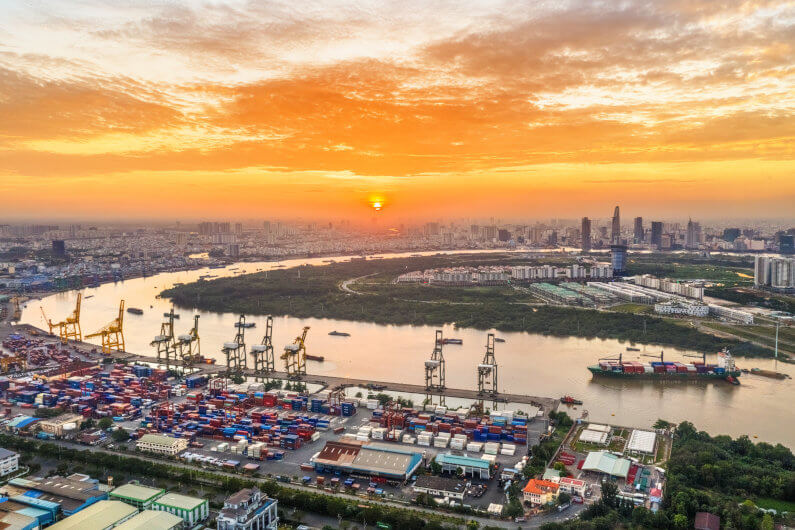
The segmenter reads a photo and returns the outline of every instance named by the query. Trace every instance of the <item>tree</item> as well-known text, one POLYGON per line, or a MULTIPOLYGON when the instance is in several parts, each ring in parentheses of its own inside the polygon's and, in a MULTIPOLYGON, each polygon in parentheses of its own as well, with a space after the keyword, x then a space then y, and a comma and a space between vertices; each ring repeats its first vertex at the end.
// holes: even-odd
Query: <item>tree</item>
POLYGON ((124 442, 130 439, 130 435, 124 428, 120 428, 113 431, 111 435, 112 439, 118 443, 124 442))
POLYGON ((565 492, 561 492, 558 496, 558 504, 561 505, 565 504, 571 500, 571 495, 565 492))
POLYGON ((602 503, 606 506, 611 508, 616 506, 616 502, 618 489, 614 483, 606 481, 602 483, 601 489, 602 493, 602 503))
POLYGON ((105 417, 101 419, 100 419, 98 423, 98 427, 103 430, 107 429, 113 425, 113 420, 109 417, 105 417))
POLYGON ((768 513, 766 513, 763 517, 761 524, 761 529, 764 530, 774 530, 774 521, 772 516, 768 513))
POLYGON ((673 519, 673 523, 675 528, 684 529, 688 528, 688 518, 684 515, 680 514, 676 514, 673 519))
POLYGON ((466 526, 467 530, 478 530, 480 526, 478 522, 473 520, 471 520, 467 522, 466 526))
POLYGON ((434 460, 430 462, 430 470, 432 474, 437 475, 441 474, 442 472, 442 467, 439 463, 434 460))
POLYGON ((653 426, 654 429, 662 430, 666 430, 671 428, 674 424, 670 422, 662 419, 658 419, 653 426))

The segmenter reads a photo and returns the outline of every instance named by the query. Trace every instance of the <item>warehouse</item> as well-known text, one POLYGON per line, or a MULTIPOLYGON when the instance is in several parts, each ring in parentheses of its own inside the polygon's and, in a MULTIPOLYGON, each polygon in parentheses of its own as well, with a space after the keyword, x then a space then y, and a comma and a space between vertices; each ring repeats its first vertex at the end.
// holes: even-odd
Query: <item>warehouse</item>
POLYGON ((52 530, 104 530, 112 528, 127 520, 132 518, 139 511, 135 508, 119 501, 101 501, 49 527, 52 530))
POLYGON ((144 434, 136 444, 139 450, 174 456, 187 448, 188 443, 186 439, 182 438, 176 438, 154 434, 144 434))
POLYGON ((418 477, 413 487, 414 492, 419 493, 425 493, 433 496, 463 500, 466 487, 466 481, 455 478, 422 474, 418 477))
POLYGON ((350 442, 328 442, 323 450, 310 460, 318 471, 325 469, 350 473, 359 473, 371 476, 382 477, 400 480, 405 480, 414 474, 422 462, 422 455, 417 451, 400 447, 354 441, 350 442))
POLYGON ((165 493, 165 490, 161 488, 154 488, 131 483, 117 487, 109 493, 110 500, 118 500, 131 505, 139 509, 148 509, 154 501, 165 493))
POLYGON ((3 448, 0 448, 0 477, 3 477, 9 474, 16 472, 18 468, 19 455, 18 454, 3 448))
POLYGON ((191 527, 209 516, 209 508, 207 500, 183 495, 175 493, 168 493, 155 500, 152 504, 152 509, 167 512, 180 517, 191 527))
POLYGON ((442 466, 443 471, 447 472, 456 473, 459 468, 463 470, 464 475, 471 475, 473 478, 490 479, 490 465, 488 461, 482 459, 441 453, 436 456, 435 461, 442 466))
POLYGON ((608 432, 588 429, 584 429, 580 434, 579 441, 585 443, 590 443, 602 445, 606 445, 608 440, 608 432))
POLYGON ((627 459, 619 457, 607 451, 599 451, 597 452, 589 452, 582 467, 582 471, 591 471, 615 477, 626 478, 628 474, 631 462, 627 459))
POLYGON ((179 530, 184 528, 184 520, 178 516, 161 511, 146 510, 119 525, 114 528, 117 530, 179 530))
POLYGON ((653 454, 656 449, 657 436, 656 433, 649 431, 633 430, 627 445, 627 451, 631 454, 643 453, 648 454, 653 454))
MULTIPOLYGON (((48 510, 51 504, 57 505, 65 516, 74 514, 100 501, 107 499, 108 493, 99 490, 96 483, 90 481, 54 476, 49 478, 32 480, 23 478, 16 478, 9 481, 9 486, 15 488, 21 495, 15 496, 22 502, 36 508, 48 510)), ((57 515, 58 508, 54 510, 53 517, 57 515)))
POLYGON ((76 414, 63 414, 50 419, 42 420, 38 423, 42 431, 53 436, 60 437, 71 432, 75 432, 82 424, 84 419, 83 416, 76 414))

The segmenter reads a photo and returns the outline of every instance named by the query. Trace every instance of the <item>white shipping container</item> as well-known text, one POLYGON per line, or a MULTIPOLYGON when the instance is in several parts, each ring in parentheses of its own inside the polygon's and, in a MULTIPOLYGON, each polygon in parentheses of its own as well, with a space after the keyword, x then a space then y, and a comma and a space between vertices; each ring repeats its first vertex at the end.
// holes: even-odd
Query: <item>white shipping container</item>
POLYGON ((430 446, 431 444, 430 439, 426 439, 418 438, 417 440, 417 444, 421 446, 430 446))
POLYGON ((453 435, 453 439, 460 439, 465 441, 467 440, 467 436, 464 434, 455 434, 457 435, 453 435))
POLYGON ((437 435, 437 437, 441 438, 445 438, 449 439, 451 438, 451 434, 448 432, 439 432, 437 435))
POLYGON ((488 455, 494 455, 498 454, 499 450, 499 444, 497 443, 486 443, 484 447, 484 452, 488 455))
POLYGON ((516 450, 516 446, 513 444, 503 443, 502 445, 502 449, 516 450))
POLYGON ((496 460, 496 456, 491 454, 485 454, 480 458, 491 463, 494 463, 496 460))
POLYGON ((471 442, 466 445, 466 447, 467 451, 474 452, 481 452, 483 447, 483 444, 479 442, 471 442))
POLYGON ((503 448, 501 451, 501 454, 505 455, 512 456, 515 454, 515 449, 507 449, 503 448))
POLYGON ((449 442, 449 439, 445 438, 436 438, 433 443, 434 447, 442 448, 446 448, 449 442))
POLYGON ((414 444, 416 441, 416 439, 410 435, 406 434, 402 436, 402 441, 403 443, 414 444))

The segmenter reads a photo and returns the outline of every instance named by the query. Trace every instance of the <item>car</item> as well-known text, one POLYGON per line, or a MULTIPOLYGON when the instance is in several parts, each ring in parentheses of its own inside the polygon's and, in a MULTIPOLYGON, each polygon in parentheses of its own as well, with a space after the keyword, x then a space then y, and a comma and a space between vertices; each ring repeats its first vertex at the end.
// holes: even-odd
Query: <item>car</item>
POLYGON ((523 517, 516 517, 514 520, 515 523, 519 523, 526 522, 527 520, 527 518, 522 516, 523 517))

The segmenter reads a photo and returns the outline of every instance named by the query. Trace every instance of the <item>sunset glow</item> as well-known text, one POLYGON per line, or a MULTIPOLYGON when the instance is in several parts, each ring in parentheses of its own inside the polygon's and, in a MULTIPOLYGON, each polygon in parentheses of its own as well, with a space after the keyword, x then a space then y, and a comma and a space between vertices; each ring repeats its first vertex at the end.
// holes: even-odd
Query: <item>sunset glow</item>
POLYGON ((139 1, 117 6, 95 0, 48 5, 11 0, 0 3, 0 193, 14 198, 3 217, 202 217, 210 208, 215 215, 318 217, 333 215, 365 219, 374 212, 396 219, 427 219, 442 215, 519 217, 605 215, 619 201, 630 214, 787 216, 795 203, 795 5, 791 1, 693 2, 674 0, 593 3, 577 0, 557 3, 487 2, 183 2, 139 1))

